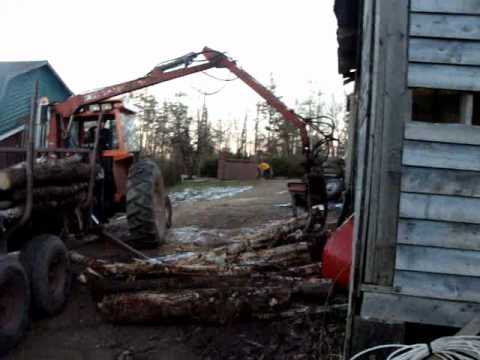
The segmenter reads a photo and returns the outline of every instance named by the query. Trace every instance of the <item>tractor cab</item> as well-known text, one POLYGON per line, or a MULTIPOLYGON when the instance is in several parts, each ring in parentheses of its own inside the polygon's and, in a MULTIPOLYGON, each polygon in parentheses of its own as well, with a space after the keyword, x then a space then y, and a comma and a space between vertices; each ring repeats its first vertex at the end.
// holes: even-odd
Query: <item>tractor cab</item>
POLYGON ((86 105, 77 111, 70 126, 70 132, 68 138, 69 143, 65 146, 74 147, 88 147, 93 148, 98 120, 100 114, 102 118, 100 125, 99 140, 99 150, 102 157, 111 157, 117 159, 121 159, 132 156, 134 152, 138 151, 138 146, 135 142, 134 123, 135 112, 125 107, 121 100, 112 100, 94 104, 86 105))
POLYGON ((139 151, 136 143, 137 135, 134 118, 135 112, 125 107, 121 100, 107 100, 101 102, 82 106, 69 118, 58 119, 52 122, 56 128, 50 128, 49 145, 53 138, 55 146, 69 149, 80 148, 95 149, 97 127, 101 127, 98 132, 97 161, 101 168, 101 173, 98 177, 98 183, 95 187, 95 199, 102 199, 101 203, 97 202, 94 211, 99 220, 106 219, 117 211, 124 211, 127 189, 127 181, 129 169, 133 162, 135 155, 139 151))

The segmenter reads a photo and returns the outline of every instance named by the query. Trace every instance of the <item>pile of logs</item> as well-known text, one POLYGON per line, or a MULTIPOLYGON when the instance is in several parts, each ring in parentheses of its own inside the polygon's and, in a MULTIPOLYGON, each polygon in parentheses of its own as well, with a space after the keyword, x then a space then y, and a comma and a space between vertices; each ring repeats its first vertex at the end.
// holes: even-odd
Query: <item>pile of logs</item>
MULTIPOLYGON (((51 159, 41 158, 35 162, 33 172, 33 211, 48 211, 77 205, 86 200, 86 196, 88 191, 88 181, 90 177, 90 166, 86 163, 81 161, 80 156, 72 156, 64 159, 51 159)), ((0 170, 0 219, 3 221, 13 220, 22 216, 27 194, 27 175, 25 163, 20 163, 11 167, 0 170)))
POLYGON ((80 276, 81 281, 89 285, 100 312, 107 321, 116 323, 137 324, 179 322, 227 323, 241 319, 268 319, 294 316, 299 313, 323 311, 318 305, 323 303, 332 293, 332 282, 321 277, 321 263, 312 263, 308 244, 301 241, 301 230, 305 225, 305 218, 299 218, 269 227, 257 234, 232 238, 232 244, 185 256, 179 256, 175 262, 171 256, 145 261, 136 261, 129 263, 114 263, 86 257, 76 252, 71 252, 71 261, 85 269, 80 276), (310 305, 306 305, 305 301, 311 301, 310 305))

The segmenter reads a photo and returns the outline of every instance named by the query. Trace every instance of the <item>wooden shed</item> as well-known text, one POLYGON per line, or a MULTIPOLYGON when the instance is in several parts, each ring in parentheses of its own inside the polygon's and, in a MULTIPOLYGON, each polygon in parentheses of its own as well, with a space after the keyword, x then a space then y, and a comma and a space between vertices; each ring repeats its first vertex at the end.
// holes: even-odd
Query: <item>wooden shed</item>
POLYGON ((354 74, 355 86, 350 114, 352 130, 355 213, 354 254, 350 293, 349 323, 347 337, 347 352, 359 350, 363 347, 398 340, 398 332, 386 331, 394 326, 403 330, 405 324, 439 325, 454 328, 464 327, 480 310, 480 18, 480 0, 363 0, 353 9, 358 15, 358 41, 354 65, 341 73, 354 74), (372 328, 372 322, 387 324, 365 343, 365 336, 372 328))

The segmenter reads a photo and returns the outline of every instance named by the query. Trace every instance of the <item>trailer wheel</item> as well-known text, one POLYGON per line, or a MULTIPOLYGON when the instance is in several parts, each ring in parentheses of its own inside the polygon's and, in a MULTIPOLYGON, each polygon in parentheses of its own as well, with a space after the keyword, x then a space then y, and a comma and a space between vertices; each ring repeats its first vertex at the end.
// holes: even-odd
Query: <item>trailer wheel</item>
POLYGON ((32 306, 37 315, 52 316, 58 314, 63 308, 69 296, 71 284, 71 272, 70 263, 67 250, 61 239, 56 236, 48 234, 44 234, 35 237, 24 245, 20 253, 20 259, 24 266, 27 274, 30 280, 32 296, 32 306))
POLYGON ((0 261, 0 357, 4 355, 15 346, 25 333, 29 322, 30 296, 30 289, 27 276, 21 264, 15 259, 5 256, 0 261))
POLYGON ((150 160, 144 160, 136 163, 130 168, 127 185, 126 206, 128 225, 133 245, 139 248, 154 248, 164 243, 167 225, 167 218, 168 214, 165 208, 166 203, 164 185, 162 175, 160 170, 156 163, 150 160))

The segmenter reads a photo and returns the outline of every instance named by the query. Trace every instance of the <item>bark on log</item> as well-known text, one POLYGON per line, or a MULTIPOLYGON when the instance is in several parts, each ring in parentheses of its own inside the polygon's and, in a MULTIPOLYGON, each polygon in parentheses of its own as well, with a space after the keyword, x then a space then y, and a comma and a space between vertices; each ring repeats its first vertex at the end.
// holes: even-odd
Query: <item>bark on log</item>
POLYGON ((210 275, 202 276, 195 276, 175 275, 163 278, 143 279, 123 279, 101 278, 85 274, 86 283, 90 288, 97 298, 112 294, 142 291, 159 291, 166 292, 190 289, 198 289, 213 288, 220 289, 246 287, 255 287, 259 288, 280 286, 290 289, 292 293, 304 298, 308 298, 325 299, 330 293, 332 286, 332 281, 320 278, 314 279, 305 279, 297 277, 290 277, 267 274, 257 274, 253 273, 250 277, 243 276, 239 277, 210 275))
POLYGON ((296 231, 304 228, 307 223, 307 217, 299 217, 284 221, 284 220, 275 222, 259 232, 252 235, 244 236, 238 236, 231 239, 233 244, 220 247, 214 250, 213 253, 217 255, 226 254, 232 256, 249 251, 257 250, 284 244, 288 242, 287 240, 289 236, 296 231))
MULTIPOLYGON (((59 186, 55 186, 35 187, 33 190, 33 197, 34 201, 56 200, 57 199, 70 197, 76 195, 80 192, 88 189, 88 182, 83 182, 81 183, 75 183, 71 185, 59 186)), ((12 197, 13 200, 16 201, 24 200, 26 197, 26 190, 20 189, 13 192, 12 197)))
POLYGON ((230 259, 227 265, 223 266, 208 264, 191 264, 169 265, 158 263, 151 261, 138 261, 131 263, 113 263, 109 264, 96 262, 94 259, 89 259, 82 255, 75 252, 71 253, 71 261, 91 268, 105 276, 114 275, 118 276, 155 277, 171 275, 181 275, 204 276, 210 275, 225 276, 246 276, 256 271, 265 271, 285 269, 293 266, 304 265, 311 262, 308 246, 309 245, 305 243, 287 245, 251 253, 242 254, 235 259, 230 259))
POLYGON ((312 276, 321 276, 322 274, 322 264, 321 262, 318 262, 314 263, 302 266, 292 267, 288 269, 285 273, 286 275, 304 277, 304 278, 312 276))
MULTIPOLYGON (((66 198, 46 201, 34 202, 32 211, 37 213, 41 212, 52 211, 57 211, 78 206, 80 204, 86 199, 86 193, 87 192, 83 191, 66 198)), ((0 211, 0 221, 11 221, 19 218, 23 215, 24 207, 23 205, 19 205, 6 209, 0 211)))
POLYGON ((253 317, 257 314, 268 313, 282 309, 290 302, 291 294, 289 290, 281 287, 273 288, 238 288, 189 290, 172 293, 157 293, 145 292, 106 296, 98 306, 101 313, 106 320, 114 323, 131 324, 158 324, 182 321, 189 322, 216 323, 224 324, 239 319, 248 319, 253 317))
POLYGON ((272 248, 255 252, 251 252, 243 253, 233 257, 228 258, 228 262, 235 263, 241 265, 252 265, 261 266, 279 269, 283 269, 295 266, 299 266, 309 264, 311 263, 311 259, 308 244, 306 243, 299 243, 295 244, 291 244, 272 248))
POLYGON ((251 267, 231 266, 199 265, 166 265, 154 262, 138 261, 131 263, 108 263, 87 257, 72 251, 70 254, 71 262, 88 267, 89 267, 104 276, 129 277, 161 277, 177 275, 178 276, 188 275, 193 276, 206 276, 210 275, 223 276, 247 276, 254 271, 251 267))
MULTIPOLYGON (((66 160, 62 159, 60 160, 52 160, 34 164, 34 181, 35 185, 42 184, 69 184, 75 182, 83 182, 88 181, 90 174, 90 167, 88 164, 78 161, 66 160)), ((25 186, 26 180, 26 172, 24 166, 16 166, 0 170, 0 190, 6 191, 20 188, 25 186)))
POLYGON ((318 306, 304 305, 298 305, 294 306, 290 309, 284 310, 286 311, 259 314, 254 317, 260 320, 265 320, 284 319, 293 318, 297 319, 302 316, 314 317, 323 316, 328 313, 338 312, 339 313, 343 313, 346 315, 348 308, 348 304, 335 304, 333 305, 318 306))

